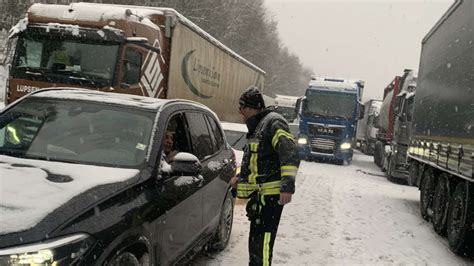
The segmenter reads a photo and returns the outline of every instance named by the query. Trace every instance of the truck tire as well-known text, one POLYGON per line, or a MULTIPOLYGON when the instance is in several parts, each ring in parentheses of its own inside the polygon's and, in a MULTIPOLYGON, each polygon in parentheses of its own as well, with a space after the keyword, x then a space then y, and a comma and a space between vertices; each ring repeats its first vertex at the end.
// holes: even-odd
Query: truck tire
POLYGON ((431 207, 434 191, 432 172, 433 171, 427 170, 424 174, 420 184, 420 212, 422 217, 427 221, 429 221, 430 215, 429 211, 431 207))
POLYGON ((382 172, 387 172, 389 164, 390 159, 390 155, 387 157, 386 158, 385 153, 382 153, 381 160, 381 168, 382 172))
POLYGON ((377 166, 381 167, 381 158, 382 146, 383 146, 381 142, 379 141, 378 140, 375 144, 374 155, 374 162, 377 166))
POLYGON ((360 150, 362 153, 367 154, 367 145, 363 140, 361 143, 360 150))
POLYGON ((451 250, 455 253, 462 256, 471 255, 466 253, 469 251, 472 253, 471 247, 473 243, 473 229, 471 228, 473 212, 473 204, 472 199, 469 198, 467 194, 467 183, 463 181, 457 185, 449 204, 447 227, 448 241, 451 250))
POLYGON ((394 163, 396 163, 393 160, 391 154, 387 159, 388 162, 386 163, 388 164, 387 169, 386 176, 387 174, 387 179, 390 181, 394 181, 393 174, 394 163))
POLYGON ((410 163, 409 170, 409 174, 407 180, 408 185, 411 186, 416 186, 417 182, 418 174, 419 169, 418 162, 414 160, 413 159, 410 163))
POLYGON ((434 229, 438 234, 444 236, 446 233, 446 225, 448 205, 450 200, 449 195, 449 190, 447 177, 444 173, 438 178, 438 182, 436 184, 433 197, 433 212, 432 221, 434 229))

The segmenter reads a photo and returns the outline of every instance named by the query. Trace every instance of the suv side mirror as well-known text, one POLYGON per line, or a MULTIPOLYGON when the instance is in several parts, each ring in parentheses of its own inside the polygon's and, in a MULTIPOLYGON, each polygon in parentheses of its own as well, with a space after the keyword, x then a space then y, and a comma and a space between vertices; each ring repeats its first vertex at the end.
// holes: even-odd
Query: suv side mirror
POLYGON ((196 176, 200 174, 202 169, 201 163, 200 162, 198 158, 192 154, 184 152, 180 152, 175 155, 173 162, 171 164, 171 171, 172 175, 173 175, 196 176))

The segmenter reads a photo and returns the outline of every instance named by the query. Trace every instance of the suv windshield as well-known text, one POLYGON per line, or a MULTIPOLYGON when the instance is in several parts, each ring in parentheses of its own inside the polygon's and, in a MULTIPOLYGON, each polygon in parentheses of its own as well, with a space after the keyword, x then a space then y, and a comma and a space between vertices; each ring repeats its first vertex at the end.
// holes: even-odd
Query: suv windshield
POLYGON ((79 101, 32 98, 26 99, 0 115, 0 154, 17 157, 99 165, 121 167, 137 167, 144 162, 149 143, 154 114, 150 112, 96 103, 90 103, 79 101))
POLYGON ((70 80, 75 80, 85 82, 99 82, 100 86, 111 85, 118 54, 119 44, 115 43, 88 43, 83 40, 73 38, 69 39, 56 35, 32 34, 25 33, 20 36, 17 43, 17 54, 13 63, 12 73, 17 76, 26 75, 32 75, 39 79, 42 77, 46 78, 50 81, 56 78, 56 80, 66 77, 70 80))
POLYGON ((353 118, 355 109, 357 103, 355 94, 347 93, 338 93, 323 91, 312 90, 308 90, 306 94, 306 100, 303 109, 304 115, 312 115, 310 114, 321 116, 349 119, 353 118))

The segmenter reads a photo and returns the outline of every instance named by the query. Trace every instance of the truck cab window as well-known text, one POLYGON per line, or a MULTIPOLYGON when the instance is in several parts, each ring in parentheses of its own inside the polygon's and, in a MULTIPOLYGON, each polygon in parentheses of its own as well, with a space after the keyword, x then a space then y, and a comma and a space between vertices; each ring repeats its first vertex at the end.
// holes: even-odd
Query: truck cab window
POLYGON ((43 48, 42 43, 32 40, 24 39, 20 39, 18 46, 18 54, 16 64, 19 68, 24 66, 29 67, 39 68, 41 64, 41 52, 43 48), (35 53, 30 51, 40 51, 35 53))
POLYGON ((139 83, 140 78, 141 74, 140 71, 142 63, 142 60, 141 53, 136 50, 130 48, 126 48, 125 54, 122 67, 122 83, 125 83, 131 85, 139 83))

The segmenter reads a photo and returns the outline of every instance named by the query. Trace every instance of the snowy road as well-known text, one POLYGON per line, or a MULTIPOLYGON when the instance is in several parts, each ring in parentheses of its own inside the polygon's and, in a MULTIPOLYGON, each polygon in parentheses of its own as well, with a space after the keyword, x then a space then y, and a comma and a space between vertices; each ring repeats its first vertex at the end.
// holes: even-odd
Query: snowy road
MULTIPOLYGON (((424 221, 419 214, 419 192, 417 188, 393 183, 387 180, 372 161, 372 157, 357 153, 351 165, 347 166, 338 166, 324 163, 302 162, 297 178, 297 191, 291 203, 284 210, 274 250, 273 265, 352 265, 356 264, 375 265, 470 265, 474 262, 458 257, 449 251, 446 239, 438 236, 432 228, 431 224, 424 221)), ((248 258, 247 248, 248 222, 245 216, 245 205, 239 203, 235 208, 234 226, 230 242, 226 250, 212 258, 205 255, 198 256, 192 263, 198 265, 246 265, 248 258)))

